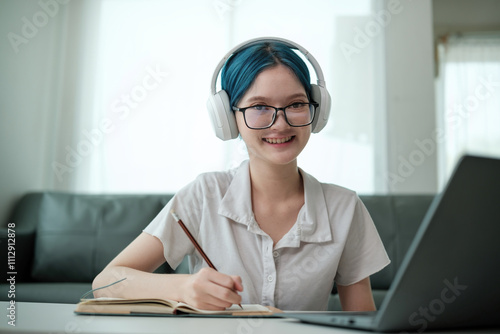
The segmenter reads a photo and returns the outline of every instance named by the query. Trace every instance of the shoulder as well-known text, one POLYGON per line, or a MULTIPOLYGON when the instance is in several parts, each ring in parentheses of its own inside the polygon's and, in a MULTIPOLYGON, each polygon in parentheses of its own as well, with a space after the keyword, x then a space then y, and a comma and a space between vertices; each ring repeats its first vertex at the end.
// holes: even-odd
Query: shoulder
POLYGON ((333 202, 341 202, 345 203, 348 202, 355 203, 360 199, 355 191, 345 187, 336 184, 330 183, 321 182, 311 175, 301 170, 302 174, 306 180, 306 186, 313 191, 319 190, 323 193, 326 203, 330 204, 333 202))
POLYGON ((202 173, 197 176, 194 180, 181 189, 178 193, 194 192, 198 194, 224 194, 234 178, 237 169, 232 169, 224 171, 214 171, 202 173))
POLYGON ((338 185, 330 183, 320 183, 326 197, 339 197, 351 200, 355 200, 359 197, 355 191, 345 187, 338 185))
POLYGON ((322 187, 326 205, 328 206, 329 210, 332 214, 339 214, 346 218, 350 216, 349 221, 353 220, 359 210, 364 210, 364 206, 357 193, 350 189, 335 184, 323 183, 321 185, 322 187))
POLYGON ((194 183, 200 184, 203 185, 210 185, 215 183, 219 184, 223 184, 230 183, 233 178, 233 170, 228 170, 226 171, 218 171, 206 172, 198 175, 194 181, 194 183))

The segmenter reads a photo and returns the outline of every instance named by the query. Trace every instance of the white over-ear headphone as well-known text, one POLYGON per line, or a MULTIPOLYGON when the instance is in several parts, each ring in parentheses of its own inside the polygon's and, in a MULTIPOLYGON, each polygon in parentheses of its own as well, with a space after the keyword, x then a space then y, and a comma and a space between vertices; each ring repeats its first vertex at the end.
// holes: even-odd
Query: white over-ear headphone
POLYGON ((247 47, 262 42, 280 42, 288 46, 301 52, 311 64, 317 76, 317 84, 311 84, 311 97, 313 101, 319 104, 312 125, 312 132, 316 133, 320 131, 324 128, 328 121, 331 103, 331 98, 326 88, 323 73, 317 61, 309 52, 299 45, 291 41, 285 39, 273 37, 265 37, 263 38, 257 38, 241 43, 229 51, 219 63, 216 68, 212 77, 210 91, 210 95, 207 102, 207 106, 211 121, 216 134, 220 139, 225 140, 233 139, 237 137, 239 133, 234 113, 227 92, 223 90, 216 92, 216 84, 219 73, 230 56, 247 47))

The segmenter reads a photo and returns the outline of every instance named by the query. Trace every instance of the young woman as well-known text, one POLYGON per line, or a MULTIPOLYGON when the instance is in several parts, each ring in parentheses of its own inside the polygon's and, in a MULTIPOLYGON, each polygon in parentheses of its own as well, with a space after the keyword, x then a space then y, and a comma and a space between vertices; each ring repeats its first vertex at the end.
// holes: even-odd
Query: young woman
POLYGON ((297 166, 297 158, 308 142, 319 105, 313 99, 308 67, 287 42, 265 39, 244 46, 228 58, 221 73, 221 88, 227 93, 239 133, 247 148, 249 159, 233 170, 203 174, 178 192, 146 229, 97 276, 92 284, 96 289, 126 276, 126 281, 95 293, 96 297, 104 294, 127 298, 152 297, 179 300, 199 308, 211 310, 223 309, 233 304, 252 303, 274 306, 284 310, 326 310, 330 293, 335 281, 343 310, 375 310, 369 276, 387 265, 389 260, 372 221, 363 204, 354 192, 336 185, 320 183, 297 166), (219 271, 210 269, 169 212, 175 210, 219 271), (153 274, 154 270, 166 261, 175 269, 186 255, 190 255, 190 274, 153 274))

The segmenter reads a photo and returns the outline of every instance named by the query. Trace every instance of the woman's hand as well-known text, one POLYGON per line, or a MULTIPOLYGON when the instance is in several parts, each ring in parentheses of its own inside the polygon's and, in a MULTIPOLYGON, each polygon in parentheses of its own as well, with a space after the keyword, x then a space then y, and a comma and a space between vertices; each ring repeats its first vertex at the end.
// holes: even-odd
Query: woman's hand
POLYGON ((197 308, 208 310, 222 310, 232 305, 241 303, 241 296, 237 293, 243 291, 242 281, 240 277, 227 275, 210 268, 203 268, 197 273, 192 275, 186 280, 181 289, 184 297, 182 301, 197 308))

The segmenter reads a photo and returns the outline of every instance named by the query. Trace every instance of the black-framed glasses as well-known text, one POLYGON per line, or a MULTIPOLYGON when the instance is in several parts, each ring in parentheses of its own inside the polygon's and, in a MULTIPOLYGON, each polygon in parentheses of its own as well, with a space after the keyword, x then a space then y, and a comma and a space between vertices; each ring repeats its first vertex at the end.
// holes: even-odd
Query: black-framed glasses
POLYGON ((257 130, 271 127, 274 123, 279 110, 283 110, 286 122, 293 127, 301 127, 309 125, 313 122, 316 110, 319 104, 314 102, 309 103, 294 103, 281 108, 265 105, 258 105, 242 108, 232 107, 233 110, 242 112, 244 117, 245 123, 248 128, 257 130))

